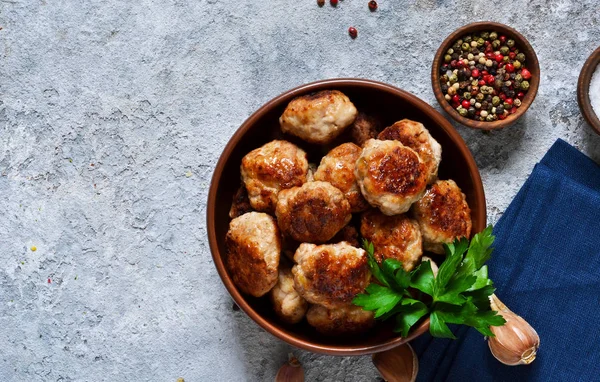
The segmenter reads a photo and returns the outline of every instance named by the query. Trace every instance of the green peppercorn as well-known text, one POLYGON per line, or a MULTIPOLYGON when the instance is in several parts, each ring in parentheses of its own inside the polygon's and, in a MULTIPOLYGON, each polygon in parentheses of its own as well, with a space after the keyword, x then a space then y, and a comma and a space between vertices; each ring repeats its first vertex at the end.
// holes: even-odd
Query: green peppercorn
POLYGON ((463 41, 464 42, 462 39, 458 39, 460 40, 457 40, 457 44, 462 45, 463 41))
POLYGON ((493 114, 488 114, 486 118, 487 123, 488 122, 491 122, 495 120, 495 118, 493 114))
POLYGON ((463 94, 463 98, 469 100, 471 97, 471 93, 469 92, 464 92, 463 94))
POLYGON ((453 73, 453 74, 449 76, 449 82, 452 84, 456 83, 458 80, 458 79, 457 75, 453 73))
POLYGON ((494 96, 492 99, 492 105, 494 106, 498 106, 500 103, 500 98, 498 96, 494 96))
POLYGON ((493 31, 489 34, 489 38, 492 40, 496 40, 498 37, 498 36, 497 32, 493 31))
MULTIPOLYGON (((476 96, 476 100, 479 101, 483 101, 485 97, 486 96, 482 93, 478 93, 476 96)), ((484 88, 483 86, 482 89, 484 88)))
POLYGON ((470 35, 468 35, 463 38, 464 40, 464 42, 469 43, 472 41, 472 36, 470 35))
POLYGON ((501 88, 503 84, 503 83, 502 79, 496 79, 494 83, 495 87, 497 88, 501 88))
POLYGON ((521 62, 517 60, 513 62, 513 65, 516 70, 517 68, 517 70, 521 68, 521 62))
POLYGON ((445 54, 444 60, 447 64, 448 63, 452 61, 452 56, 448 54, 446 56, 445 54))
POLYGON ((511 48, 515 45, 515 41, 511 39, 508 39, 506 43, 506 45, 510 48, 511 48))
POLYGON ((524 62, 526 58, 525 54, 521 53, 519 53, 516 55, 516 59, 521 62, 524 62))
POLYGON ((454 49, 451 48, 447 50, 447 54, 450 55, 452 55, 454 53, 454 49))
POLYGON ((500 40, 495 40, 492 42, 492 46, 494 49, 498 49, 501 45, 501 44, 500 40))
POLYGON ((514 106, 519 107, 521 106, 522 102, 521 100, 517 98, 517 100, 516 98, 513 102, 514 106))
POLYGON ((478 47, 482 47, 484 45, 485 41, 483 38, 479 38, 477 41, 477 45, 478 47))
POLYGON ((468 116, 468 110, 464 108, 460 107, 462 108, 458 109, 459 114, 464 117, 468 116))
POLYGON ((465 42, 465 43, 462 44, 461 47, 463 51, 468 51, 470 48, 471 47, 470 44, 465 42))
POLYGON ((474 79, 473 81, 472 79, 471 85, 474 87, 478 85, 478 80, 474 79))
POLYGON ((524 79, 523 78, 521 74, 516 74, 514 79, 516 79, 514 80, 520 82, 524 79))
POLYGON ((483 38, 485 40, 489 38, 489 32, 486 31, 481 33, 481 38, 483 38))
POLYGON ((508 103, 504 102, 503 107, 505 109, 511 109, 512 105, 508 103))
POLYGON ((505 56, 510 52, 510 51, 509 47, 505 46, 502 46, 500 49, 500 53, 505 56))
POLYGON ((520 86, 521 90, 527 91, 528 90, 530 85, 528 81, 523 81, 520 86))

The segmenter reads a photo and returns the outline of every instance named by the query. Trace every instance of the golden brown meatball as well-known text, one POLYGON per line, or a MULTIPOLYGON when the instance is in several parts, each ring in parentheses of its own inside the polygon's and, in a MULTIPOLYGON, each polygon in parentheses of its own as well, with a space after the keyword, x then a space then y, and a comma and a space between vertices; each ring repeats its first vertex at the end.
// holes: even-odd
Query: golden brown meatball
POLYGON ((242 185, 238 190, 234 196, 230 210, 229 217, 233 219, 246 213, 253 211, 249 201, 247 192, 245 187, 242 185))
POLYGON ((292 269, 294 276, 295 287, 299 294, 311 303, 323 305, 328 308, 336 308, 349 304, 356 295, 364 290, 369 283, 371 275, 367 263, 367 257, 364 250, 353 247, 345 242, 334 244, 317 245, 305 243, 301 244, 295 254, 294 259, 297 263, 292 269))
POLYGON ((227 255, 225 261, 227 269, 235 285, 244 293, 259 297, 267 293, 277 283, 281 247, 279 230, 275 221, 272 217, 264 213, 250 212, 231 220, 226 237, 227 255))
POLYGON ((362 152, 361 148, 353 143, 348 142, 340 145, 330 151, 323 157, 317 170, 314 174, 314 180, 328 182, 343 192, 351 207, 351 212, 358 212, 366 210, 369 206, 362 195, 355 178, 354 172, 356 161, 362 152))
POLYGON ((430 134, 423 124, 407 119, 403 119, 386 128, 378 135, 378 139, 383 140, 398 140, 404 145, 414 150, 420 157, 425 164, 428 175, 428 183, 431 184, 437 179, 438 168, 441 160, 442 150, 440 145, 430 134))
POLYGON ((411 204, 422 197, 425 191, 428 176, 424 164, 415 151, 403 145, 399 141, 391 140, 384 141, 371 139, 365 143, 363 151, 356 164, 355 175, 364 197, 372 205, 378 207, 385 215, 394 215, 403 213, 409 210, 411 204))
POLYGON ((385 215, 376 209, 372 209, 361 216, 361 232, 362 236, 373 243, 375 251, 374 256, 379 263, 386 258, 392 258, 402 262, 403 267, 406 271, 410 271, 418 264, 423 252, 422 245, 422 238, 418 223, 404 214, 400 215, 390 216, 385 215))
POLYGON ((380 130, 380 125, 379 121, 375 118, 359 112, 359 113, 352 125, 348 128, 350 131, 352 137, 352 141, 356 144, 362 147, 367 140, 372 138, 376 138, 378 133, 380 130))
POLYGON ((303 185, 307 180, 308 164, 305 152, 290 142, 279 140, 274 140, 250 152, 242 159, 241 172, 242 178, 248 193, 251 206, 258 211, 273 212, 277 201, 277 196, 280 190, 303 185))
POLYGON ((280 191, 276 209, 276 215, 279 226, 283 233, 300 242, 324 242, 330 239, 351 220, 350 205, 341 191, 326 182, 309 182, 300 187, 296 187, 280 191))
POLYGON ((319 305, 312 305, 306 315, 308 323, 312 326, 320 333, 328 335, 353 334, 367 331, 374 325, 375 321, 373 312, 364 310, 360 307, 352 305, 348 305, 333 309, 329 309, 319 305))
POLYGON ((438 180, 429 188, 421 200, 414 204, 413 209, 413 213, 419 224, 423 237, 423 245, 425 250, 440 254, 444 254, 443 243, 451 243, 457 238, 466 237, 470 237, 472 225, 470 210, 465 197, 461 190, 453 180, 438 180))
POLYGON ((279 270, 278 282, 269 293, 276 313, 283 321, 294 324, 300 322, 306 313, 308 308, 308 304, 305 299, 300 296, 294 288, 294 282, 293 275, 290 268, 283 268, 279 270))
POLYGON ((325 144, 330 142, 341 133, 355 120, 357 113, 356 108, 346 95, 339 91, 335 90, 326 90, 294 98, 288 105, 280 118, 280 125, 283 132, 291 134, 311 143, 321 144, 325 144))

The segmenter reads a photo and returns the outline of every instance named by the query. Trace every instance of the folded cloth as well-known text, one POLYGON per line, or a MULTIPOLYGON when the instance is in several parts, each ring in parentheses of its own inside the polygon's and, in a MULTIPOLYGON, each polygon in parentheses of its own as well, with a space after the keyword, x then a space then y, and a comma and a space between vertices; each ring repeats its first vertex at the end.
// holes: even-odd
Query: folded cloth
POLYGON ((531 365, 510 367, 502 364, 493 357, 483 336, 473 329, 463 326, 453 327, 457 340, 433 339, 427 334, 411 342, 420 362, 418 381, 435 381, 596 381, 600 380, 600 167, 584 155, 562 140, 558 140, 536 167, 493 230, 496 237, 492 258, 489 262, 489 273, 497 288, 496 294, 509 308, 529 322, 539 334, 541 343, 536 359, 531 365))

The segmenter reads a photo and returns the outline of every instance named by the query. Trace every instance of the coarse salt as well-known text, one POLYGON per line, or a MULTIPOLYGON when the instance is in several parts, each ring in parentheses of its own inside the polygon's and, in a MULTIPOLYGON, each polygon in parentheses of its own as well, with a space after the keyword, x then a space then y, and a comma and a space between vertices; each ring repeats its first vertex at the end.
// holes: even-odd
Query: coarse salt
POLYGON ((589 96, 591 105, 597 117, 600 119, 600 65, 598 65, 595 70, 593 74, 590 82, 589 91, 589 96))

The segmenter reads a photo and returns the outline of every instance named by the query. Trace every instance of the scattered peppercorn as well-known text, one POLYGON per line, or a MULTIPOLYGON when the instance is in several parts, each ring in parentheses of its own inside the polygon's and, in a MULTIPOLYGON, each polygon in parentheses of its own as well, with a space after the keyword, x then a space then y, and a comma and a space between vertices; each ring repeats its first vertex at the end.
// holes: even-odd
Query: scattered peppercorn
POLYGON ((495 31, 489 32, 485 31, 464 36, 456 41, 445 53, 443 57, 443 62, 439 69, 441 87, 444 97, 461 116, 477 120, 490 122, 504 119, 515 111, 523 104, 522 100, 530 85, 531 73, 526 67, 526 55, 520 51, 514 40, 499 34, 495 31))
POLYGON ((377 10, 378 6, 377 2, 375 0, 371 0, 370 2, 369 0, 368 6, 371 11, 373 11, 377 10))
POLYGON ((335 7, 338 5, 338 0, 330 0, 330 4, 335 7))
POLYGON ((357 37, 358 33, 357 29, 354 27, 349 27, 348 32, 351 38, 354 39, 357 37))
POLYGON ((319 7, 323 7, 325 3, 325 0, 317 0, 317 3, 319 7))

